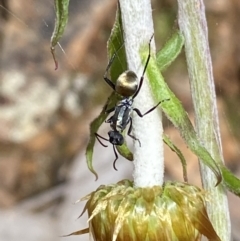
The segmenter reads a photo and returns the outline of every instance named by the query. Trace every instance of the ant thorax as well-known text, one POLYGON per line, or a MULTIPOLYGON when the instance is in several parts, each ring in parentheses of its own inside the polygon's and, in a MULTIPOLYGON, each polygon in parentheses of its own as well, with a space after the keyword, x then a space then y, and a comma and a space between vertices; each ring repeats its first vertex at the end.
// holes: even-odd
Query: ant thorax
POLYGON ((113 130, 115 130, 121 132, 125 129, 128 124, 130 120, 130 117, 132 110, 133 99, 131 98, 124 98, 124 99, 120 101, 117 105, 115 109, 114 115, 111 118, 111 122, 110 124, 113 130))

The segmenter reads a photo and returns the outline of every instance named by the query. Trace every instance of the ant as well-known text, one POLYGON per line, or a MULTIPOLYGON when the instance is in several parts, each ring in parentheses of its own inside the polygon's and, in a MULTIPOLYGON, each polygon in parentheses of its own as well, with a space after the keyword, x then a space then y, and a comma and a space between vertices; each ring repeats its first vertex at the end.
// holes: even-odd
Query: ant
POLYGON ((151 41, 154 35, 152 35, 148 44, 149 48, 149 52, 143 72, 138 85, 138 78, 136 74, 131 70, 127 70, 120 75, 117 80, 115 85, 107 76, 110 68, 116 56, 117 52, 114 53, 109 62, 105 71, 104 77, 103 77, 106 82, 115 92, 124 98, 118 102, 116 106, 108 110, 106 106, 105 113, 109 114, 114 111, 114 114, 104 122, 109 123, 111 128, 113 129, 108 132, 109 139, 103 137, 97 133, 95 133, 96 138, 102 146, 107 147, 100 139, 110 142, 113 146, 115 157, 113 164, 114 169, 117 170, 115 164, 118 158, 118 156, 115 145, 121 146, 124 142, 124 138, 122 134, 128 124, 130 124, 127 135, 139 143, 139 146, 141 146, 140 140, 131 134, 132 128, 132 119, 131 114, 134 110, 139 117, 143 117, 153 111, 163 101, 161 101, 156 105, 143 114, 137 108, 133 108, 133 102, 140 90, 142 86, 145 72, 147 68, 151 55, 151 41))

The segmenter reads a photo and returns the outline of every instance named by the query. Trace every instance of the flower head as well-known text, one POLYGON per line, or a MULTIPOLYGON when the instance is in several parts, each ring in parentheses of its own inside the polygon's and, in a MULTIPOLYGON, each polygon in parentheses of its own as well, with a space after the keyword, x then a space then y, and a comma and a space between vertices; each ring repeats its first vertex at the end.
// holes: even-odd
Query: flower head
POLYGON ((101 186, 94 192, 88 195, 88 200, 85 209, 87 209, 89 216, 89 230, 95 241, 194 241, 200 240, 202 234, 212 241, 221 241, 213 228, 206 211, 205 205, 206 193, 198 187, 184 183, 174 182, 166 182, 163 187, 159 186, 144 188, 134 187, 132 181, 124 180, 116 184, 105 186, 101 186))

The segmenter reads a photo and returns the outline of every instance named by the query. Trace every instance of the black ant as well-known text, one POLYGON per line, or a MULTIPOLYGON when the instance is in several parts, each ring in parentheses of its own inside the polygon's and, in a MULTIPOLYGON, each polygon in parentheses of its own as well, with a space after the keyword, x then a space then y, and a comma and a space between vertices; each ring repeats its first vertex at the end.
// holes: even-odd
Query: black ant
POLYGON ((130 125, 127 134, 133 139, 139 142, 140 147, 141 145, 140 140, 131 134, 132 128, 132 117, 130 116, 133 110, 137 113, 139 117, 143 117, 153 111, 161 102, 156 105, 143 114, 141 113, 139 109, 132 107, 134 99, 138 94, 143 84, 144 76, 146 70, 151 56, 150 52, 152 47, 150 46, 153 34, 149 42, 149 52, 145 66, 142 75, 138 86, 138 78, 136 74, 132 71, 128 70, 122 73, 118 78, 115 85, 107 76, 110 68, 116 56, 117 52, 113 55, 108 64, 103 78, 106 82, 115 92, 124 98, 114 107, 104 112, 108 114, 114 111, 114 114, 104 122, 109 123, 112 129, 108 133, 109 139, 103 137, 97 133, 94 134, 102 146, 107 147, 107 145, 103 144, 100 138, 106 141, 108 141, 113 145, 113 149, 115 154, 115 159, 113 165, 114 169, 117 170, 115 164, 118 158, 118 155, 115 146, 117 145, 121 146, 124 142, 124 138, 122 133, 130 122, 130 125))

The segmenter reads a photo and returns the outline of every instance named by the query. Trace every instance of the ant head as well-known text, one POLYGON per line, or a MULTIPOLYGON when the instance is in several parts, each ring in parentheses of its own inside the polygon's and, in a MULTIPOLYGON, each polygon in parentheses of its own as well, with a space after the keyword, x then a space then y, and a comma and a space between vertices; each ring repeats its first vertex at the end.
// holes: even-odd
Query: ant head
POLYGON ((137 90, 138 86, 138 78, 136 74, 132 71, 128 70, 124 72, 117 78, 115 89, 117 93, 125 97, 129 97, 133 95, 137 90))
POLYGON ((109 138, 109 142, 114 145, 122 145, 124 143, 124 139, 121 133, 117 131, 110 131, 108 132, 109 138))

